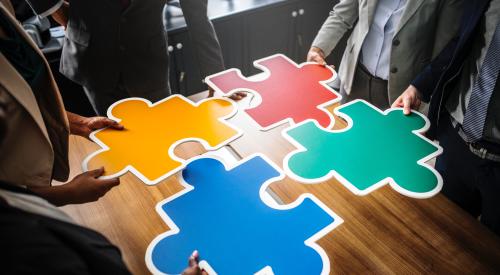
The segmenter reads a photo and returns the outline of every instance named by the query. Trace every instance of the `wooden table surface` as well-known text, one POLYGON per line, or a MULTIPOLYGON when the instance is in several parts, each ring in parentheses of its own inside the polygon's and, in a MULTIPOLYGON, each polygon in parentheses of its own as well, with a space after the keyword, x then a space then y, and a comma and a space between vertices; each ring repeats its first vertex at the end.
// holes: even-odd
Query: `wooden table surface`
MULTIPOLYGON (((385 186, 366 196, 356 196, 334 179, 318 184, 302 184, 286 178, 271 185, 269 190, 283 203, 291 203, 303 193, 312 193, 343 219, 343 223, 318 242, 329 256, 332 274, 357 273, 409 274, 424 273, 455 274, 500 274, 500 239, 442 195, 423 200, 408 198, 385 186)), ((63 207, 77 222, 100 232, 121 248, 125 262, 134 274, 148 274, 144 259, 147 246, 156 236, 169 230, 154 208, 158 202, 182 189, 176 175, 154 186, 147 186, 129 172, 121 179, 121 185, 115 188, 97 202, 63 207)), ((265 154, 278 165, 282 166, 283 157, 294 148, 279 133, 289 125, 285 124, 267 132, 261 132, 255 129, 244 112, 239 113, 228 121, 244 130, 244 135, 229 146, 239 159, 257 152, 265 154)), ((70 140, 70 163, 73 177, 81 172, 81 163, 87 155, 98 149, 97 145, 85 139, 72 136, 70 140)), ((179 157, 187 158, 205 153, 204 148, 197 143, 189 142, 179 146, 175 151, 179 157)), ((346 125, 338 118, 334 128, 341 128, 346 125)), ((203 98, 206 94, 200 94, 190 97, 195 101, 203 98)))

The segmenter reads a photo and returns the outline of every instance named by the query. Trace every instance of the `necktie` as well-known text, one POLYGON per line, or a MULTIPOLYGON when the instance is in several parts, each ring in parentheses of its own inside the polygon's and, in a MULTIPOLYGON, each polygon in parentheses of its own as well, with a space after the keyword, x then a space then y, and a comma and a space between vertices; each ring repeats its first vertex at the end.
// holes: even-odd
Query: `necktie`
POLYGON ((462 127, 467 137, 469 142, 476 142, 482 138, 489 104, 493 91, 494 91, 500 68, 500 21, 497 25, 496 29, 478 76, 473 86, 469 102, 465 114, 463 125, 462 127))

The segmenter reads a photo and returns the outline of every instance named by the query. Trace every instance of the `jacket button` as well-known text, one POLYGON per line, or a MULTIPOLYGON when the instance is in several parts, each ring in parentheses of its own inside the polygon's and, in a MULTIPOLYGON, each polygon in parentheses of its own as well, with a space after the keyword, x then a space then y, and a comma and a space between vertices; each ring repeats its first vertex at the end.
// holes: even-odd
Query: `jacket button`
POLYGON ((396 38, 393 42, 393 46, 399 46, 400 45, 400 41, 397 39, 396 38))
POLYGON ((399 70, 395 67, 394 66, 391 70, 391 73, 397 73, 398 71, 399 70))

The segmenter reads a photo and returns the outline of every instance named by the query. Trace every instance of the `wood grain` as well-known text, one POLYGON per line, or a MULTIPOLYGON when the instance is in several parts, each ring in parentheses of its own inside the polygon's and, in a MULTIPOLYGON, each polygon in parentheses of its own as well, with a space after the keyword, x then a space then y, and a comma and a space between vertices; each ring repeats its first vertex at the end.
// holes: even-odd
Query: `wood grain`
MULTIPOLYGON (((312 193, 344 219, 344 223, 318 242, 330 257, 332 274, 352 273, 409 274, 423 273, 446 274, 491 274, 500 273, 500 240, 477 221, 441 195, 425 200, 411 199, 401 195, 386 186, 366 196, 355 196, 334 179, 315 185, 301 184, 287 178, 271 185, 272 192, 280 197, 284 203, 290 203, 303 193, 312 193)), ((155 210, 156 203, 182 189, 175 176, 155 186, 146 186, 130 173, 121 178, 121 184, 95 203, 67 206, 62 208, 80 223, 101 232, 121 248, 126 263, 134 274, 149 274, 144 261, 146 248, 154 237, 168 229, 155 210)), ((259 152, 265 154, 281 168, 283 156, 295 148, 284 140, 280 132, 286 128, 286 124, 267 132, 255 129, 244 112, 239 112, 230 122, 244 130, 244 135, 230 145, 241 158, 259 152)), ((73 176, 81 172, 81 163, 85 156, 96 150, 97 146, 89 141, 78 137, 70 137, 70 162, 73 176)), ((175 151, 178 156, 186 158, 204 153, 204 148, 199 144, 191 142, 179 146, 175 151)), ((337 120, 335 127, 340 129, 346 125, 343 121, 337 120)), ((206 94, 195 95, 194 100, 202 99, 206 94)))

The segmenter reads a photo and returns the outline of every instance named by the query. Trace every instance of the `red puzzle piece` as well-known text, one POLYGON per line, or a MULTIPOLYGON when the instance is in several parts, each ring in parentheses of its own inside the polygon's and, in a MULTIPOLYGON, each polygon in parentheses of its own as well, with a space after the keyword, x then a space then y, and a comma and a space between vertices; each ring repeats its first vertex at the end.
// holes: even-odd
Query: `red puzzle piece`
POLYGON ((246 79, 238 69, 230 69, 206 78, 206 83, 215 90, 227 95, 237 91, 247 90, 256 93, 261 96, 262 102, 257 107, 245 110, 264 130, 272 128, 290 119, 297 124, 308 119, 314 119, 323 127, 328 128, 333 126, 334 119, 330 113, 322 107, 331 105, 341 97, 325 83, 332 81, 336 73, 328 66, 322 66, 315 63, 305 63, 298 65, 284 55, 278 54, 254 62, 254 66, 264 71, 268 75, 264 80, 254 81, 246 79))

